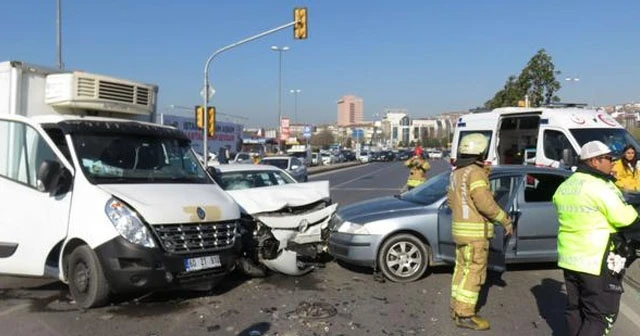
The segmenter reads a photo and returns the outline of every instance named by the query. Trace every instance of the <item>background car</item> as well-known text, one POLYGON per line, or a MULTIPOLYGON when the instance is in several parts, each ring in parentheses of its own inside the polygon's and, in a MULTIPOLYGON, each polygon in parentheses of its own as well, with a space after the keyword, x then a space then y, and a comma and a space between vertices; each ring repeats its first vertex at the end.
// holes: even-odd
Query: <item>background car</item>
MULTIPOLYGON (((435 176, 416 188, 400 195, 378 198, 340 208, 330 223, 329 253, 339 260, 358 265, 378 268, 386 278, 396 282, 410 282, 421 278, 428 266, 455 262, 455 245, 451 232, 451 210, 446 201, 446 191, 449 184, 450 171, 435 176)), ((514 219, 514 235, 504 239, 504 229, 495 225, 495 235, 491 242, 489 267, 498 271, 504 270, 504 263, 553 262, 557 260, 557 232, 559 224, 552 202, 552 197, 556 189, 572 172, 566 170, 522 165, 518 166, 497 166, 492 169, 490 177, 490 187, 498 204, 514 219)))
POLYGON ((299 159, 295 157, 281 156, 271 156, 269 157, 264 157, 259 163, 265 165, 270 165, 275 166, 288 172, 292 176, 299 182, 308 182, 308 176, 307 167, 299 159))
POLYGON ((241 165, 218 165, 207 170, 222 189, 227 190, 239 190, 260 187, 297 183, 295 179, 285 171, 277 167, 268 165, 241 165))

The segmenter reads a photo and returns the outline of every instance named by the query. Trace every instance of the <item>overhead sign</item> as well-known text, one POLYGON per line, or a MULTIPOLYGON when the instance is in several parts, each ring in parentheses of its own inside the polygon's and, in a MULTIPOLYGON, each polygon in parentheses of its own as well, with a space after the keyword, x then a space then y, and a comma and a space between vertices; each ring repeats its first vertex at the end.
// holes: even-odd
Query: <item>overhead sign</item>
POLYGON ((303 137, 308 138, 312 137, 311 136, 311 127, 309 126, 305 126, 303 130, 303 137))

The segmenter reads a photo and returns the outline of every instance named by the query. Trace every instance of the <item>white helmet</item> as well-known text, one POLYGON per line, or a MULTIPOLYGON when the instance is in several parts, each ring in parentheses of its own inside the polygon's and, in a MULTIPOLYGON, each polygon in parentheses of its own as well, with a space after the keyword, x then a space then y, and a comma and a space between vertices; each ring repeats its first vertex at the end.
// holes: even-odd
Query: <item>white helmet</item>
POLYGON ((461 138, 459 146, 459 154, 474 155, 479 155, 485 152, 488 146, 488 139, 483 134, 479 133, 471 133, 461 138))

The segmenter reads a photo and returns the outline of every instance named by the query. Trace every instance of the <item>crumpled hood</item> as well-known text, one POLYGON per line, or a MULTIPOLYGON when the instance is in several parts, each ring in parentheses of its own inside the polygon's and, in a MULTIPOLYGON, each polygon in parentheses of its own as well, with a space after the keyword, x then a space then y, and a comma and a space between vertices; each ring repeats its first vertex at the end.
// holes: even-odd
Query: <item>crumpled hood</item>
POLYGON ((239 219, 239 209, 237 205, 224 191, 214 184, 101 184, 100 188, 130 205, 150 224, 162 224, 208 222, 239 219), (201 219, 197 214, 197 207, 204 209, 205 217, 201 219))
POLYGON ((329 185, 329 181, 314 181, 316 182, 294 183, 274 186, 237 190, 229 190, 227 191, 246 213, 250 215, 261 213, 277 211, 287 207, 295 207, 307 205, 321 200, 330 198, 329 185))
POLYGON ((352 221, 363 216, 373 216, 386 214, 406 209, 418 207, 420 205, 391 196, 385 196, 352 204, 339 209, 338 213, 341 219, 347 221, 352 221))

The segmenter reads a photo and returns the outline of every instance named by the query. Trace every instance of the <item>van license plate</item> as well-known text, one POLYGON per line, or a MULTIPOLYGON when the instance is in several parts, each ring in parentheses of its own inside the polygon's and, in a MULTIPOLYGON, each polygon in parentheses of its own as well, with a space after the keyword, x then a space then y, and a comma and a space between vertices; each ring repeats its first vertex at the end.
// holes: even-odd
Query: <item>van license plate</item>
POLYGON ((212 256, 207 256, 195 258, 188 258, 184 260, 185 268, 187 272, 196 271, 204 269, 222 267, 219 255, 214 255, 212 256))

